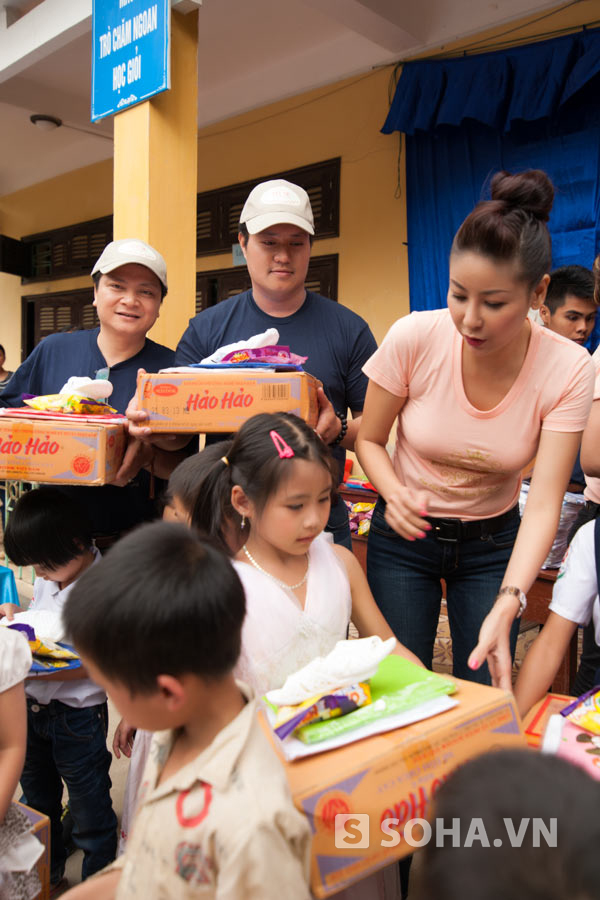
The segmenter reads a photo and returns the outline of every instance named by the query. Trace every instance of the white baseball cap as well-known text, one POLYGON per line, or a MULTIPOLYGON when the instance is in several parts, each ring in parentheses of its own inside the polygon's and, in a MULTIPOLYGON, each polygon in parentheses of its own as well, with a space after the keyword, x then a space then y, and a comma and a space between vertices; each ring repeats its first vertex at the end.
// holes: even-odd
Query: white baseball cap
POLYGON ((273 225, 282 224, 290 224, 295 225, 314 236, 314 220, 309 197, 306 191, 299 186, 282 179, 277 179, 261 183, 252 190, 245 203, 240 218, 240 223, 245 224, 249 234, 256 234, 273 225))
POLYGON ((145 266, 155 274, 164 287, 165 291, 168 291, 166 262, 160 253, 143 241, 136 239, 121 239, 107 244, 91 272, 92 276, 98 272, 106 274, 123 265, 134 263, 145 266))

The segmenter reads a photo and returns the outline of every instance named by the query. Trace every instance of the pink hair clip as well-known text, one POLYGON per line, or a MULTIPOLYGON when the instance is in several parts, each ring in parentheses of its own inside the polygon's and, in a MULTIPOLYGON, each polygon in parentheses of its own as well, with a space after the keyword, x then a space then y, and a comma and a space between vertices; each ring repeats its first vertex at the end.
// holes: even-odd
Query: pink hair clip
POLYGON ((270 430, 270 436, 277 450, 280 459, 291 458, 295 455, 293 450, 278 433, 276 430, 270 430))

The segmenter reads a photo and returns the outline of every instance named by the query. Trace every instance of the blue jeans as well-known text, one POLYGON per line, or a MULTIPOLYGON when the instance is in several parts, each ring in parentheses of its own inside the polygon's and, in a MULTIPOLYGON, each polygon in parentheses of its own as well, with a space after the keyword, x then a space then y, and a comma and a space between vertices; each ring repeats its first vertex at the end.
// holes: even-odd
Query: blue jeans
POLYGON ((117 844, 117 819, 112 807, 109 772, 111 757, 106 745, 108 714, 106 703, 84 708, 74 708, 57 701, 42 705, 28 698, 28 728, 26 760, 21 779, 21 784, 29 805, 50 817, 51 825, 51 882, 56 883, 63 875, 67 853, 63 842, 61 821, 63 780, 68 789, 70 809, 74 824, 72 838, 75 845, 84 851, 82 879, 87 878, 115 859, 117 844))
POLYGON ((352 551, 352 544, 348 512, 347 508, 342 498, 339 496, 337 502, 332 505, 329 518, 325 530, 333 535, 334 543, 343 545, 352 551))
MULTIPOLYGON (((384 521, 385 504, 380 497, 374 510, 368 539, 367 576, 374 598, 397 638, 416 654, 427 667, 431 668, 442 595, 441 578, 446 582, 446 596, 453 651, 453 674, 457 677, 486 684, 492 683, 486 663, 476 672, 467 667, 468 656, 477 644, 481 624, 493 605, 511 554, 519 525, 518 515, 500 532, 455 542, 443 541, 428 532, 425 538, 407 542, 384 521)), ((514 655, 518 633, 517 620, 511 631, 511 650, 514 655)))

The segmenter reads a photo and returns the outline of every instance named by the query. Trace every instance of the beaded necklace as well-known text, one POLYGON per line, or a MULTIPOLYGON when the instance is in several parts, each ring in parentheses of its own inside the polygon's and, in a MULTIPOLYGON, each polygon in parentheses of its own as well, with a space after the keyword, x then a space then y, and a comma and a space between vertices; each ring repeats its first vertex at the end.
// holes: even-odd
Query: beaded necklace
POLYGON ((295 591, 304 585, 308 577, 310 565, 307 553, 307 566, 306 571, 302 579, 297 584, 289 585, 267 571, 257 562, 251 554, 246 545, 241 548, 251 564, 259 571, 268 577, 283 589, 290 591, 295 591))

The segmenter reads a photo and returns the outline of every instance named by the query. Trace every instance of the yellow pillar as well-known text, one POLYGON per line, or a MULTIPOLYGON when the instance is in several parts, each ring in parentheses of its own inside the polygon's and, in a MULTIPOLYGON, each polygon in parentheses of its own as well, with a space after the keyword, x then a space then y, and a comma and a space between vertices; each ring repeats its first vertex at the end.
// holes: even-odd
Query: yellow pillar
POLYGON ((197 157, 197 49, 198 11, 184 15, 171 10, 171 89, 116 115, 114 125, 114 239, 133 237, 144 240, 162 253, 167 263, 169 290, 157 322, 150 334, 153 339, 174 348, 195 309, 197 157))

